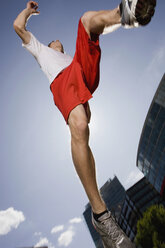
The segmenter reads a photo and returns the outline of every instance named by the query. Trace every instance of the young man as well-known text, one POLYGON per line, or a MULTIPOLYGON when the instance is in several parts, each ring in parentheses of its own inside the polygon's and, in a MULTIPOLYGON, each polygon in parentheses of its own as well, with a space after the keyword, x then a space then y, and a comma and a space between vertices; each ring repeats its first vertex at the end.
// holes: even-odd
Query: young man
POLYGON ((134 246, 115 222, 111 214, 108 210, 103 200, 100 195, 97 185, 95 171, 95 161, 88 143, 89 139, 89 129, 88 125, 91 115, 88 100, 91 98, 99 83, 99 67, 101 51, 99 45, 99 35, 112 31, 113 27, 136 27, 148 24, 154 14, 154 9, 156 5, 156 0, 122 0, 121 4, 116 8, 112 10, 98 11, 90 11, 85 13, 81 18, 79 22, 76 47, 76 51, 73 59, 69 55, 65 54, 62 44, 59 40, 53 41, 47 46, 44 45, 37 40, 33 34, 26 30, 26 23, 28 18, 33 14, 39 14, 38 10, 38 4, 33 1, 29 1, 26 8, 18 16, 14 22, 14 29, 23 41, 23 46, 33 55, 48 78, 50 83, 50 87, 53 94, 55 104, 61 112, 66 122, 69 126, 71 134, 71 145, 73 162, 90 202, 92 209, 92 221, 94 226, 101 236, 103 241, 104 247, 130 248, 134 246))

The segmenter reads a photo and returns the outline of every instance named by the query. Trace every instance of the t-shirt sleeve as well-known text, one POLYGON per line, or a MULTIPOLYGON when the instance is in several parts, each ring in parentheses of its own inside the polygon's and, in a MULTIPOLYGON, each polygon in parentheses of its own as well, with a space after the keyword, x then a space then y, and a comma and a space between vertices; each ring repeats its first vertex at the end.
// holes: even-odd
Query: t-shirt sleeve
POLYGON ((39 42, 34 35, 30 32, 29 32, 31 37, 30 40, 31 41, 27 44, 22 43, 22 46, 25 48, 36 58, 39 56, 42 46, 42 43, 39 42))

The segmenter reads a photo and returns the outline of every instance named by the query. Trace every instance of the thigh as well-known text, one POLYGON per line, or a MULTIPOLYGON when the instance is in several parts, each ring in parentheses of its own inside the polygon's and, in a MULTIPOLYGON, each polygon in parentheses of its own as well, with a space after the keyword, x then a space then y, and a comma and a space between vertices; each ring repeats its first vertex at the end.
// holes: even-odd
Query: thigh
POLYGON ((91 40, 92 36, 91 38, 92 35, 90 34, 94 33, 100 35, 98 34, 102 34, 103 30, 105 25, 98 25, 99 22, 100 24, 100 19, 101 21, 106 14, 108 12, 104 10, 99 10, 101 11, 91 11, 85 12, 81 19, 82 22, 84 27, 90 38, 91 40))
POLYGON ((69 126, 72 138, 75 140, 79 141, 79 142, 83 141, 88 142, 89 140, 89 129, 87 116, 83 105, 81 104, 77 106, 70 112, 70 113, 68 121, 69 126))
POLYGON ((77 122, 80 119, 88 122, 89 123, 90 123, 91 115, 90 107, 88 102, 85 102, 87 103, 77 105, 74 109, 72 109, 69 115, 68 120, 68 124, 75 121, 77 122))
POLYGON ((89 37, 90 38, 91 38, 91 34, 90 36, 91 32, 91 20, 97 13, 97 11, 87 11, 89 12, 85 12, 83 16, 81 18, 82 23, 89 37))
POLYGON ((83 122, 88 122, 87 117, 87 115, 84 107, 83 104, 80 104, 78 105, 70 112, 68 120, 68 123, 70 127, 75 126, 78 124, 76 123, 83 122))
POLYGON ((81 18, 79 22, 78 31, 76 45, 76 50, 74 58, 81 66, 84 76, 84 80, 87 87, 91 93, 92 94, 96 89, 99 83, 99 74, 100 64, 101 50, 99 44, 99 35, 94 35, 93 39, 91 40, 88 35, 81 20, 81 18))
POLYGON ((77 106, 81 104, 87 109, 86 102, 87 104, 88 100, 92 98, 92 96, 85 84, 81 66, 80 65, 79 63, 74 61, 71 65, 67 68, 55 79, 51 85, 51 90, 53 94, 55 104, 58 108, 62 114, 67 124, 68 124, 68 118, 70 114, 71 111, 77 106))

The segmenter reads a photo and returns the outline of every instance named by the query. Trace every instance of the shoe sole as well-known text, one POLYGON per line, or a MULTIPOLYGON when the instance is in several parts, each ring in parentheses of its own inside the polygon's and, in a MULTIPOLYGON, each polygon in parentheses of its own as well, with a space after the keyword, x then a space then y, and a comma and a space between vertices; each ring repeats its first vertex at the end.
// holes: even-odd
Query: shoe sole
POLYGON ((148 24, 151 20, 151 19, 153 16, 155 12, 156 2, 156 0, 138 0, 136 6, 135 13, 134 11, 136 20, 140 25, 144 26, 148 24))
MULTIPOLYGON (((130 9, 130 13, 129 11, 128 13, 129 17, 129 23, 123 24, 124 27, 129 28, 133 27, 144 26, 148 24, 153 16, 155 12, 156 2, 156 0, 135 0, 131 6, 131 10, 127 1, 122 1, 124 8, 126 5, 127 10, 127 12, 129 8, 130 9)), ((128 20, 127 21, 128 23, 128 20)))

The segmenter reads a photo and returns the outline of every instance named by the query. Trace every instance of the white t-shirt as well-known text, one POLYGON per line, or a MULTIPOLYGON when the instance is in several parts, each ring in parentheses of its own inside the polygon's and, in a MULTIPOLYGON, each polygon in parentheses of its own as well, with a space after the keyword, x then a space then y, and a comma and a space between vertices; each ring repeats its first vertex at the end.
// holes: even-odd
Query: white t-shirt
POLYGON ((68 55, 55 50, 47 46, 46 46, 38 41, 33 34, 29 32, 31 36, 30 42, 28 44, 24 44, 23 42, 22 46, 24 47, 34 56, 41 68, 48 78, 51 85, 52 82, 59 73, 65 68, 70 65, 73 59, 72 57, 68 55))

